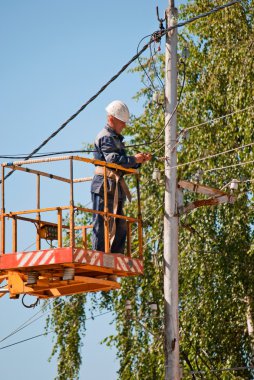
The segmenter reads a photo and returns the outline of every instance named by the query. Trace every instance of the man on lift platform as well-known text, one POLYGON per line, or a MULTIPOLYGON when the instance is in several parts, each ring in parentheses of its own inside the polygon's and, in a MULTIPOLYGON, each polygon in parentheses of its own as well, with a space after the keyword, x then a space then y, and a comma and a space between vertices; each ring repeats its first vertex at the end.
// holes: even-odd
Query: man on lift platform
MULTIPOLYGON (((94 145, 95 148, 94 159, 117 164, 127 168, 138 168, 143 163, 151 159, 151 154, 143 153, 138 153, 133 156, 127 156, 123 141, 124 138, 121 133, 129 120, 129 111, 127 106, 121 101, 115 100, 106 107, 107 117, 107 124, 103 130, 97 135, 94 145)), ((108 208, 109 212, 121 215, 123 215, 123 208, 127 196, 130 201, 130 194, 127 186, 122 176, 120 176, 120 180, 116 176, 113 170, 107 170, 108 208)), ((93 210, 104 211, 104 191, 103 168, 97 165, 91 187, 93 206, 93 210)), ((126 221, 122 219, 116 218, 114 226, 111 225, 111 253, 124 253, 124 249, 126 237, 126 221)), ((93 238, 92 236, 93 249, 105 252, 104 239, 104 221, 102 216, 98 214, 93 214, 93 238)))

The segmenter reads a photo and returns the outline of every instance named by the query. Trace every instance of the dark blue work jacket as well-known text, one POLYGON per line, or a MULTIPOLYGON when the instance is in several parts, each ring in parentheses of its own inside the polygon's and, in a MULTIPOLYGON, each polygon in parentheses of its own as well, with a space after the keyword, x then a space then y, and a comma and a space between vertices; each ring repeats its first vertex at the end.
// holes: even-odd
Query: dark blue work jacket
MULTIPOLYGON (((138 168, 140 165, 136 163, 135 156, 127 156, 124 145, 123 141, 124 137, 122 135, 118 134, 107 124, 104 129, 99 133, 95 140, 94 147, 95 148, 94 157, 97 160, 105 161, 109 163, 114 163, 122 166, 126 168, 138 168)), ((95 175, 92 181, 91 188, 91 192, 97 194, 103 195, 103 176, 99 175, 95 175)), ((115 183, 112 179, 108 178, 107 181, 108 195, 109 197, 114 196, 115 183)), ((125 199, 125 195, 122 191, 121 186, 119 186, 119 199, 125 199)))

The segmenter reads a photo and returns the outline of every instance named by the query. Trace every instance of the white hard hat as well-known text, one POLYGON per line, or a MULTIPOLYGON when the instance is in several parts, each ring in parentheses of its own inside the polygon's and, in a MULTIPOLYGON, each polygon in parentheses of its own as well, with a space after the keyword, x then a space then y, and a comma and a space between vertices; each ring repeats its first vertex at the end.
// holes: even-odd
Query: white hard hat
POLYGON ((119 100, 114 100, 116 101, 112 101, 105 109, 108 114, 113 116, 118 119, 126 123, 130 120, 129 119, 130 116, 128 107, 121 101, 119 100))

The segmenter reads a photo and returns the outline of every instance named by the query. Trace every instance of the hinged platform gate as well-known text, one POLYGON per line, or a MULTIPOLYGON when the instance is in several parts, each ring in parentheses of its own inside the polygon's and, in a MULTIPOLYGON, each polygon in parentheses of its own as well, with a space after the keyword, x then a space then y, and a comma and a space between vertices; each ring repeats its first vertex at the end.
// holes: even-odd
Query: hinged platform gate
POLYGON ((120 288, 120 284, 112 280, 112 276, 134 276, 143 274, 142 247, 142 223, 139 186, 139 173, 134 169, 127 169, 115 164, 108 164, 101 161, 75 156, 60 157, 19 161, 9 164, 2 164, 2 193, 1 228, 0 279, 0 283, 7 279, 7 285, 1 289, 0 296, 6 292, 10 292, 10 298, 18 298, 19 294, 28 294, 43 298, 47 298, 86 292, 105 291, 120 288), (91 177, 73 179, 73 165, 75 161, 102 166, 104 170, 104 212, 74 205, 74 184, 91 180, 91 177), (137 217, 125 216, 108 213, 107 188, 107 168, 122 172, 126 175, 136 175, 137 191, 137 217), (37 205, 36 209, 11 212, 5 212, 5 175, 6 169, 16 170, 32 174, 37 177, 36 193, 37 205), (40 207, 40 177, 46 177, 69 184, 70 192, 69 205, 44 208, 40 207), (93 225, 81 226, 75 226, 75 211, 102 214, 104 218, 105 252, 94 251, 89 249, 87 231, 93 225), (127 254, 110 254, 109 224, 110 218, 121 218, 127 221, 127 254), (32 223, 36 224, 36 251, 19 252, 17 242, 19 221, 32 223), (48 162, 61 161, 65 160, 70 162, 70 177, 66 178, 21 166, 48 162), (5 254, 6 224, 7 218, 12 220, 12 252, 5 254), (57 248, 41 249, 41 239, 57 240, 57 248), (138 247, 138 252, 131 253, 133 225, 137 231, 138 247), (42 214, 47 212, 54 212, 57 219, 56 223, 43 220, 42 214), (82 230, 82 247, 76 247, 75 231, 82 230), (69 234, 69 247, 63 247, 63 229, 69 234), (64 226, 62 213, 69 210, 69 224, 64 226), (31 217, 34 213, 35 217, 31 217))

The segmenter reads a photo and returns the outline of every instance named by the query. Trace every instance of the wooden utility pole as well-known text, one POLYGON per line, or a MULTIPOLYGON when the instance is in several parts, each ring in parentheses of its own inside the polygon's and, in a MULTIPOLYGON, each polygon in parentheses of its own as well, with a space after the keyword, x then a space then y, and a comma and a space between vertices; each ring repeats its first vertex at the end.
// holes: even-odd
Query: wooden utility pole
MULTIPOLYGON (((179 355, 179 333, 178 310, 178 222, 177 197, 177 172, 176 168, 177 160, 177 151, 174 147, 176 143, 176 133, 177 119, 176 115, 177 97, 177 28, 167 32, 166 37, 165 66, 165 165, 165 203, 164 226, 164 303, 165 325, 164 343, 165 357, 165 380, 180 380, 179 355)), ((177 22, 177 10, 174 6, 174 0, 169 0, 169 7, 166 11, 167 28, 173 25, 177 22)))

